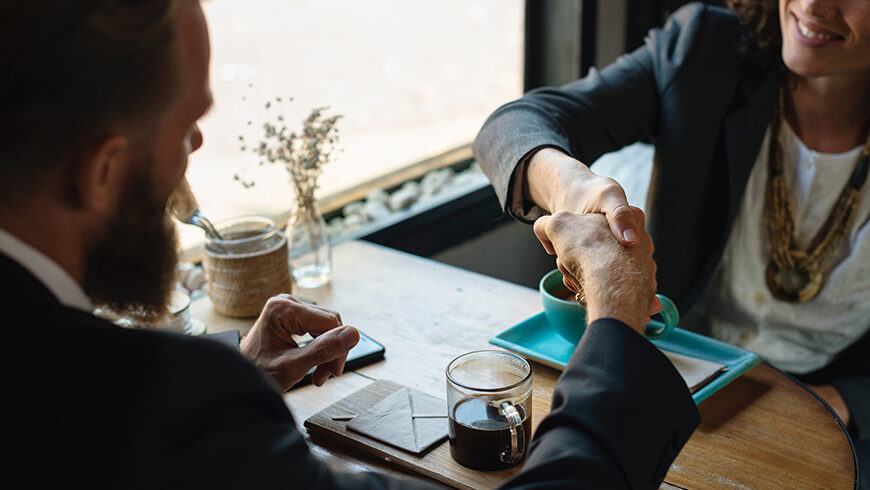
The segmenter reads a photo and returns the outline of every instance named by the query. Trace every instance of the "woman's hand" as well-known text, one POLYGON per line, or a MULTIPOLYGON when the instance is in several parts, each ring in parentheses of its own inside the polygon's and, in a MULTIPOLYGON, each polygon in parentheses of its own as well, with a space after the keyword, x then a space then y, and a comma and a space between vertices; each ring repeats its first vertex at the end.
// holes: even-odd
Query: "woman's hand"
POLYGON ((524 198, 542 207, 552 214, 565 211, 576 214, 603 214, 613 235, 622 245, 633 246, 641 242, 641 233, 646 233, 642 228, 638 229, 634 213, 628 203, 623 189, 614 179, 597 175, 581 162, 554 148, 543 148, 534 153, 526 168, 524 198))

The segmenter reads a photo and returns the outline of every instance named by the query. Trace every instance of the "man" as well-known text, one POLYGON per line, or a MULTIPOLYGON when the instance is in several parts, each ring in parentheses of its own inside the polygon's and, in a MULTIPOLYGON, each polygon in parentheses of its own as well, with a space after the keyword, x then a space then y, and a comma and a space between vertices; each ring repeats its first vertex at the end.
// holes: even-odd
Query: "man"
MULTIPOLYGON (((6 439, 13 450, 12 477, 34 487, 139 488, 336 488, 431 487, 430 483, 371 474, 336 474, 312 456, 275 386, 286 389, 315 365, 315 385, 341 372, 347 351, 359 340, 353 327, 342 327, 338 314, 302 304, 287 295, 271 299, 240 349, 261 370, 218 342, 148 331, 122 329, 89 314, 94 303, 148 319, 161 314, 174 264, 174 247, 164 208, 171 191, 183 177, 188 155, 203 143, 196 122, 212 103, 208 85, 208 35, 198 0, 48 0, 41 2, 12 2, 0 7, 0 139, 0 295, 8 341, 7 386, 13 403, 6 439), (309 346, 299 349, 288 335, 308 331, 318 336, 309 346)), ((575 287, 585 289, 590 326, 555 391, 552 414, 541 422, 523 469, 506 487, 655 487, 698 422, 698 414, 683 380, 662 354, 638 333, 657 307, 651 240, 644 233, 630 249, 616 244, 603 217, 562 214, 540 219, 535 231, 575 287)), ((635 226, 643 230, 643 214, 634 210, 635 226)))

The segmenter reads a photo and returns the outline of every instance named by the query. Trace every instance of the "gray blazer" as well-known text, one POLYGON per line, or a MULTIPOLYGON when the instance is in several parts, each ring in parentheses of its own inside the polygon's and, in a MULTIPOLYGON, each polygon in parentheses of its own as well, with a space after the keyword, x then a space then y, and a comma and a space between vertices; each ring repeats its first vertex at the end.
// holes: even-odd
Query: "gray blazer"
MULTIPOLYGON (((556 147, 589 165, 598 157, 638 141, 655 143, 656 153, 648 206, 648 231, 655 239, 660 291, 674 299, 682 311, 686 311, 704 289, 720 259, 757 154, 774 110, 778 88, 775 66, 759 66, 737 52, 744 31, 735 14, 729 10, 693 3, 677 11, 663 28, 650 31, 645 45, 600 71, 592 69, 587 77, 559 88, 540 88, 498 109, 485 123, 474 143, 474 152, 505 209, 509 211, 512 176, 517 165, 531 152, 542 147, 556 147)), ((867 335, 811 382, 836 384, 847 400, 856 423, 852 433, 870 439, 870 348, 867 335)))

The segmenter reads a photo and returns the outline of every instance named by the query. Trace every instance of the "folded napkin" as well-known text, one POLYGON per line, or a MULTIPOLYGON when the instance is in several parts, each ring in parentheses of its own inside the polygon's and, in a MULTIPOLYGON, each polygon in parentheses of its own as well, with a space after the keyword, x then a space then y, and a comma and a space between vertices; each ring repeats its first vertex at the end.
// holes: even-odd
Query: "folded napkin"
POLYGON ((414 389, 402 388, 382 400, 363 413, 356 416, 346 425, 347 429, 415 454, 421 454, 443 441, 447 436, 447 405, 445 401, 414 389))
POLYGON ((692 394, 714 379, 722 372, 727 371, 727 366, 710 361, 663 350, 664 354, 672 363, 684 379, 692 394))

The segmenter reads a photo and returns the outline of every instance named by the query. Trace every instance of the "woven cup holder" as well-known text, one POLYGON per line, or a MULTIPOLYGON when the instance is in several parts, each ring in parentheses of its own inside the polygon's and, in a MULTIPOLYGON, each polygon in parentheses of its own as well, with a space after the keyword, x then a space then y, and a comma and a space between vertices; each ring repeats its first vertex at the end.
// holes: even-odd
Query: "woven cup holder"
POLYGON ((252 317, 258 315, 268 298, 281 293, 290 293, 292 287, 287 254, 287 238, 269 218, 251 216, 231 219, 216 225, 223 239, 208 238, 204 251, 203 266, 207 281, 207 292, 216 310, 222 314, 234 317, 252 317))

